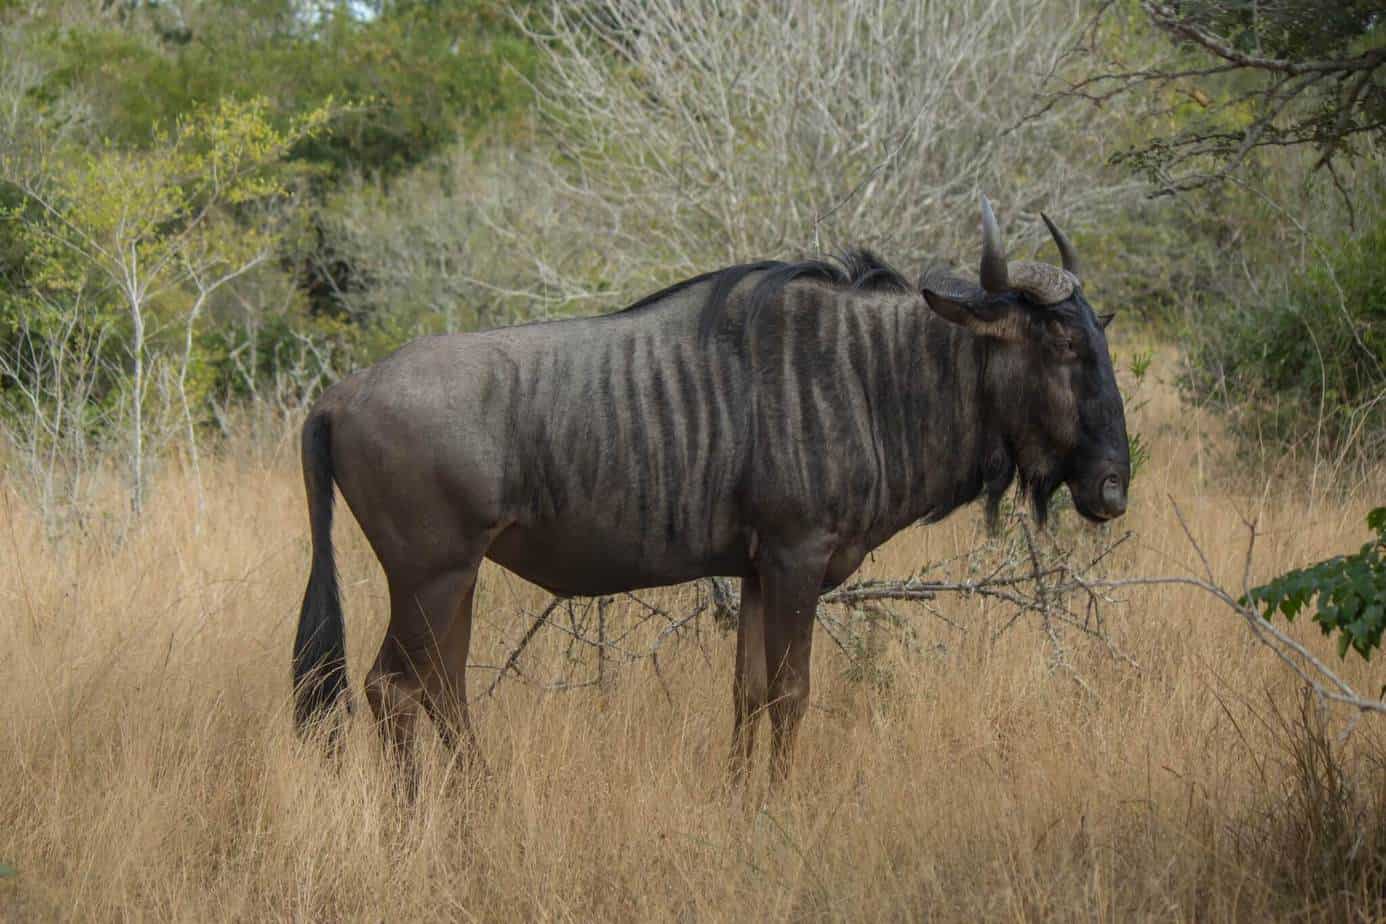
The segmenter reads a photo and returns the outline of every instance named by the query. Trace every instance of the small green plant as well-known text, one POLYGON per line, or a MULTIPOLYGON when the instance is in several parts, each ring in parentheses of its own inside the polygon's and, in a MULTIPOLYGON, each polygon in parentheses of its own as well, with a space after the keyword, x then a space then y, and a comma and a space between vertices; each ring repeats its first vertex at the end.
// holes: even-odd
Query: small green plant
POLYGON ((1129 368, 1138 385, 1143 382, 1148 373, 1153 360, 1153 350, 1146 349, 1133 355, 1129 368))
POLYGON ((1243 605, 1257 606, 1268 621, 1278 609, 1288 620, 1292 620, 1317 597, 1317 611, 1313 618, 1326 635, 1338 630, 1338 653, 1343 658, 1350 646, 1366 660, 1379 647, 1386 624, 1386 507, 1377 507, 1367 515, 1367 526, 1377 535, 1355 554, 1334 557, 1306 568, 1293 570, 1248 592, 1240 601, 1243 605))
MULTIPOLYGON (((1127 414, 1135 414, 1149 403, 1149 397, 1143 396, 1144 387, 1154 356, 1152 349, 1135 353, 1132 357, 1128 368, 1134 382, 1129 394, 1124 397, 1127 414)), ((1144 441, 1141 433, 1129 433, 1128 439, 1130 467, 1132 481, 1149 460, 1151 455, 1148 443, 1144 441)))

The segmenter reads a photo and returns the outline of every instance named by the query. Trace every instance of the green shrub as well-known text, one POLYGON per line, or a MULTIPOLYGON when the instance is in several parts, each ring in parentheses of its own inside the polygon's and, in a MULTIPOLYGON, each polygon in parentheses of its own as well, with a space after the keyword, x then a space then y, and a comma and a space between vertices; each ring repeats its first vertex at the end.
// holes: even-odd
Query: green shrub
POLYGON ((1336 556, 1306 568, 1289 571, 1268 583, 1250 590, 1241 602, 1262 609, 1264 618, 1269 619, 1278 611, 1291 621, 1313 600, 1318 598, 1314 620, 1326 635, 1338 631, 1338 654, 1343 657, 1350 647, 1367 660, 1379 645, 1386 627, 1386 540, 1386 507, 1377 507, 1367 516, 1367 526, 1377 535, 1355 554, 1336 556))
POLYGON ((23 15, 0 10, 0 26, 21 31, 33 59, 43 62, 49 77, 35 90, 36 103, 66 95, 90 99, 94 134, 128 149, 157 144, 157 133, 189 113, 224 99, 268 98, 277 121, 284 122, 333 102, 350 104, 325 132, 303 140, 289 157, 331 171, 354 169, 394 175, 452 143, 485 133, 510 133, 531 98, 528 86, 538 62, 537 51, 512 20, 508 6, 491 0, 439 4, 402 2, 383 4, 365 16, 366 5, 325 4, 311 20, 299 4, 282 0, 205 0, 171 9, 162 4, 135 5, 122 16, 88 16, 61 10, 23 15))
POLYGON ((1193 396, 1223 412, 1239 435, 1276 450, 1301 447, 1343 458, 1377 458, 1386 446, 1386 218, 1381 218, 1361 236, 1341 236, 1324 257, 1288 285, 1283 294, 1259 300, 1250 297, 1229 305, 1209 306, 1191 321, 1190 354, 1182 383, 1193 396))

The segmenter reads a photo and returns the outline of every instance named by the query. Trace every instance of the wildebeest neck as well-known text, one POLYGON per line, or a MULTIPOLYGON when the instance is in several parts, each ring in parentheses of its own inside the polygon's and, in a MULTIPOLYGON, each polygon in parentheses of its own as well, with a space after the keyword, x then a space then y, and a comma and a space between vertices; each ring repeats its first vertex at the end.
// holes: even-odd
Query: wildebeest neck
POLYGON ((1009 482, 1009 461, 981 394, 986 347, 982 339, 933 315, 919 295, 841 290, 818 283, 800 283, 785 289, 780 300, 761 315, 746 337, 748 358, 755 368, 751 497, 771 520, 815 516, 840 534, 858 536, 872 546, 916 519, 936 520, 977 496, 994 476, 1009 482))

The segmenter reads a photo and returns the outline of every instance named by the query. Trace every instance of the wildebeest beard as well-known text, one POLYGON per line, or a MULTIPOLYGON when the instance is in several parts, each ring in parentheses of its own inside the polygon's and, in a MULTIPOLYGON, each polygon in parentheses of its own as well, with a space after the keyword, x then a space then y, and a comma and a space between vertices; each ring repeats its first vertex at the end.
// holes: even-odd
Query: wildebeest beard
POLYGON ((1029 473, 1022 472, 1020 480, 1020 495, 1030 502, 1037 525, 1041 528, 1046 527, 1050 501, 1053 495, 1064 482, 1064 477, 1058 469, 1050 469, 1029 473))
POLYGON ((1051 497, 1065 481, 1062 471, 1056 467, 1047 467, 1041 470, 1028 472, 1020 470, 1011 454, 1000 447, 991 453, 986 463, 984 491, 986 523, 989 535, 996 536, 1000 533, 1000 504, 1011 485, 1017 485, 1017 498, 1030 504, 1037 524, 1041 528, 1046 527, 1051 497))
POLYGON ((985 517, 988 534, 994 537, 1000 533, 1000 502, 1015 480, 1016 466, 1012 456, 1002 447, 998 446, 989 453, 985 464, 984 475, 985 517))

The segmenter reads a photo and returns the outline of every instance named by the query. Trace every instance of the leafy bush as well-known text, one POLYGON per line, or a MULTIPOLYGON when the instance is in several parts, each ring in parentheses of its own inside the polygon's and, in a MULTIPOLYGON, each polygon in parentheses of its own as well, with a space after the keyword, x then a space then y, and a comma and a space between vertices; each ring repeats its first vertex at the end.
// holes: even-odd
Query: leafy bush
POLYGON ((0 12, 0 25, 20 32, 47 69, 47 79, 36 91, 41 98, 76 96, 91 99, 96 133, 124 147, 144 147, 155 141, 157 129, 218 100, 268 96, 278 117, 286 120, 334 101, 354 104, 325 132, 304 140, 291 156, 326 169, 394 173, 421 161, 440 148, 514 117, 528 105, 537 52, 516 26, 506 6, 490 0, 449 3, 324 4, 311 16, 301 4, 284 0, 205 0, 182 4, 132 4, 121 15, 84 17, 65 8, 28 14, 0 12))
POLYGON ((1261 607, 1267 620, 1277 611, 1292 621, 1316 596, 1318 604, 1314 619, 1326 635, 1338 631, 1338 654, 1343 657, 1350 646, 1366 659, 1379 647, 1386 624, 1386 507, 1377 507, 1368 514, 1367 526, 1377 534, 1354 555, 1337 556, 1306 568, 1293 570, 1262 586, 1252 589, 1241 602, 1261 607))
POLYGON ((1278 450, 1297 445, 1343 458, 1378 459, 1386 445, 1386 284, 1386 218, 1381 218, 1361 237, 1341 236, 1326 255, 1290 284, 1282 295, 1207 308, 1191 324, 1191 348, 1183 383, 1192 395, 1223 412, 1239 435, 1278 450))

